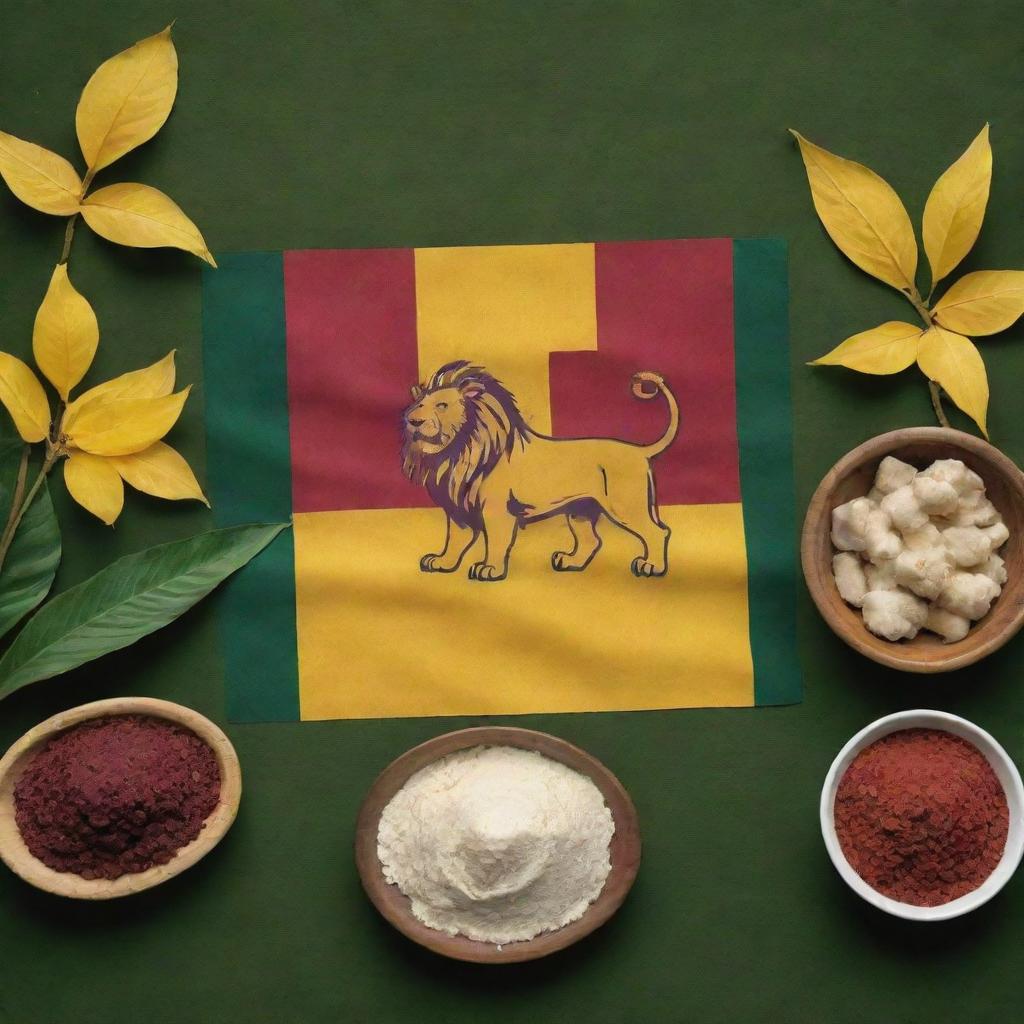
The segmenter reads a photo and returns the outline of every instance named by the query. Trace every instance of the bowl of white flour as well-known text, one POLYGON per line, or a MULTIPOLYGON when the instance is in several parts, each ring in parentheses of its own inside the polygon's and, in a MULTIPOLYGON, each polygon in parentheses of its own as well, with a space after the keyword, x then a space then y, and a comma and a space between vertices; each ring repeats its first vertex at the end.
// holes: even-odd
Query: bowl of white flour
POLYGON ((496 963, 536 959, 571 945, 605 923, 622 904, 636 876, 642 848, 634 803, 616 777, 595 758, 562 739, 543 733, 513 727, 482 727, 445 734, 409 750, 384 770, 369 791, 358 816, 355 845, 356 862, 365 891, 382 915, 405 936, 443 955, 466 961, 496 963))

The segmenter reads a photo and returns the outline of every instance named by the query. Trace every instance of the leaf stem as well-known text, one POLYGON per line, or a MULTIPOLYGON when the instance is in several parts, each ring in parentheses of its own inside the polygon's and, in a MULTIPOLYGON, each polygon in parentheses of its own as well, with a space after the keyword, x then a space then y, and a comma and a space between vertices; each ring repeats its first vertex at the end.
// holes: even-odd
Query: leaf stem
POLYGON ((58 457, 57 451, 48 447, 48 451, 38 475, 17 511, 12 516, 0 540, 0 572, 22 519, 31 505, 58 457))
MULTIPOLYGON (((22 501, 27 472, 27 466, 30 450, 27 445, 23 451, 17 483, 8 520, 0 537, 0 572, 20 523, 33 501, 48 474, 59 457, 59 450, 55 447, 64 410, 65 403, 61 402, 51 426, 51 435, 46 445, 47 450, 40 472, 28 493, 22 501)), ((69 217, 66 226, 63 244, 58 265, 66 264, 69 259, 78 216, 77 212, 69 217)), ((87 193, 96 172, 90 168, 83 179, 82 198, 87 193)))
POLYGON ((58 264, 66 264, 69 259, 71 246, 73 238, 78 215, 77 213, 68 218, 62 251, 59 259, 58 264))
POLYGON ((5 537, 14 519, 21 502, 26 481, 28 461, 30 453, 30 447, 26 444, 23 448, 7 521, 0 537, 0 541, 5 537))
MULTIPOLYGON (((58 264, 65 264, 69 261, 71 247, 79 214, 77 213, 69 217, 66 228, 62 250, 58 264)), ((82 190, 82 198, 84 198, 91 184, 95 172, 90 168, 83 179, 82 190)))
MULTIPOLYGON (((927 300, 923 300, 916 286, 911 289, 907 289, 902 292, 915 308, 928 330, 935 325, 928 305, 931 299, 931 292, 927 300)), ((929 379, 928 384, 932 406, 939 424, 949 429, 950 425, 942 405, 942 391, 936 382, 929 379)))
POLYGON ((916 310, 927 328, 933 327, 933 322, 931 313, 926 303, 922 298, 917 288, 903 290, 903 293, 916 310))
POLYGON ((940 387, 935 381, 929 380, 928 385, 933 408, 937 419, 940 425, 949 429, 950 424, 944 412, 942 404, 940 387))

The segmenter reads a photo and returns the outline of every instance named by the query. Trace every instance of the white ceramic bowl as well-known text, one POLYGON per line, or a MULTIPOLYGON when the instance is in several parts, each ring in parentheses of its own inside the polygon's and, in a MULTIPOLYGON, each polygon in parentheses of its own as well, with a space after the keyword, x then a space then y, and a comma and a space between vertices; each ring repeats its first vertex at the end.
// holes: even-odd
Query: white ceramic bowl
POLYGON ((965 719, 945 712, 930 710, 913 710, 895 713, 876 720, 851 738, 835 758, 827 774, 821 794, 820 807, 821 830, 829 856, 840 875, 850 888, 870 904, 892 915, 915 921, 942 921, 963 915, 984 904, 1003 888, 1017 868, 1024 853, 1024 786, 1017 768, 1004 749, 991 735, 965 719), (1009 814, 1009 828, 1002 858, 993 872, 976 890, 947 903, 933 907, 914 906, 891 899, 872 888, 850 866, 841 848, 834 825, 834 802, 839 783, 851 763, 861 750, 888 734, 909 728, 928 728, 946 731, 972 743, 989 761, 1006 794, 1009 814))

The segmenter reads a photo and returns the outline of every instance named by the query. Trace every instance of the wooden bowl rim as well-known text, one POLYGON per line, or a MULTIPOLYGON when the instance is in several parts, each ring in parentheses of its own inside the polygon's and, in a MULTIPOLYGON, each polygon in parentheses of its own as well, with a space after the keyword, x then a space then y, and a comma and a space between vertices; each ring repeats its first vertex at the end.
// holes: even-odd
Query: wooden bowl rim
POLYGON ((508 726, 484 726, 458 730, 437 736, 406 751, 387 766, 372 784, 358 812, 354 844, 357 869, 366 894, 383 917, 406 937, 441 955, 466 962, 495 964, 527 961, 543 957, 574 944, 604 924, 619 909, 635 880, 641 857, 641 840, 636 809, 628 793, 616 776, 594 756, 562 738, 540 731, 508 726), (377 854, 377 839, 380 815, 387 803, 416 772, 450 753, 478 746, 510 746, 537 751, 585 775, 595 783, 612 813, 615 828, 610 851, 612 867, 601 893, 578 920, 529 940, 509 943, 502 947, 429 928, 413 916, 408 898, 395 886, 385 880, 377 854))
POLYGON ((939 659, 924 659, 914 656, 914 647, 896 642, 885 642, 885 648, 874 644, 866 628, 851 630, 835 616, 814 570, 821 529, 830 530, 831 510, 826 508, 828 498, 838 482, 862 465, 918 443, 937 442, 961 449, 993 466, 1013 491, 1024 499, 1024 474, 1012 460, 993 445, 970 434, 950 428, 936 426, 898 429, 870 438, 847 453, 834 464, 816 488, 808 505, 801 536, 801 563, 805 582, 816 607, 833 632, 851 647, 877 663, 899 670, 925 674, 953 671, 977 662, 1005 645, 1024 626, 1024 601, 1019 604, 1012 617, 1000 631, 981 643, 962 649, 955 643, 949 645, 948 654, 939 659))
POLYGON ((100 900, 128 896, 156 886, 181 873, 205 856, 223 837, 236 817, 242 790, 240 766, 234 747, 221 729, 197 711, 169 701, 145 697, 120 697, 87 703, 56 714, 32 728, 15 742, 0 761, 0 859, 26 882, 49 893, 75 899, 100 900), (221 777, 220 799, 197 838, 179 850, 167 864, 154 866, 142 872, 123 875, 115 880, 85 879, 71 872, 59 872, 49 867, 30 853, 18 829, 14 815, 13 790, 30 757, 42 743, 74 726, 95 718, 131 714, 167 719, 192 731, 211 747, 216 757, 221 777))

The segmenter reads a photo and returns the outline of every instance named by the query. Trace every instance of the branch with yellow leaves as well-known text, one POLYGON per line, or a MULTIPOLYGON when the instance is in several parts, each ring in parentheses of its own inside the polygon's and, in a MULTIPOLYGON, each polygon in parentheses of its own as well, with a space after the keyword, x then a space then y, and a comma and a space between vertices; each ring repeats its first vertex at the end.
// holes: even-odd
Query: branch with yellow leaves
POLYGON ((36 365, 58 394, 54 412, 39 380, 26 362, 0 352, 0 397, 26 444, 46 443, 38 477, 26 493, 16 492, 0 542, 0 570, 23 517, 53 465, 66 457, 65 480, 70 496, 107 524, 112 524, 123 507, 123 482, 160 497, 206 499, 185 460, 160 440, 178 417, 188 389, 172 397, 174 379, 173 354, 154 366, 93 388, 71 401, 71 392, 87 374, 99 344, 98 320, 87 300, 75 289, 68 275, 68 263, 78 218, 109 241, 136 247, 170 246, 186 250, 216 266, 198 228, 166 195, 148 186, 134 183, 114 184, 89 192, 96 174, 154 136, 168 119, 176 96, 178 77, 177 54, 168 28, 105 61, 87 82, 76 109, 76 132, 87 170, 81 178, 68 160, 33 143, 0 132, 0 174, 17 197, 39 212, 68 217, 62 249, 35 321, 32 344, 36 365))
POLYGON ((983 358, 971 338, 990 335, 1009 328, 1024 312, 1024 270, 982 271, 966 274, 933 303, 932 298, 939 282, 948 276, 971 250, 980 232, 989 196, 993 160, 987 124, 963 154, 940 176, 927 199, 922 222, 922 240, 931 270, 931 286, 926 300, 917 288, 918 248, 912 223, 900 198, 888 183, 868 167, 826 151, 794 131, 803 158, 816 212, 834 243, 857 267, 898 290, 915 307, 924 327, 893 320, 850 337, 810 365, 839 365, 868 374, 895 374, 916 363, 928 379, 930 397, 938 422, 949 426, 942 404, 943 393, 974 421, 987 438, 989 386, 983 358))
POLYGON ((124 246, 181 248, 216 266, 199 230, 168 196, 144 184, 119 183, 92 190, 94 175, 158 133, 170 113, 176 96, 178 61, 169 28, 138 43, 102 64, 84 87, 76 112, 76 130, 86 169, 82 178, 68 160, 35 144, 0 132, 0 174, 18 199, 44 213, 67 218, 62 249, 34 323, 31 349, 41 377, 18 357, 0 351, 0 401, 9 412, 22 443, 0 440, 0 489, 11 502, 0 538, 0 639, 31 612, 33 616, 0 657, 0 698, 27 684, 53 676, 136 641, 176 618, 262 549, 285 527, 281 524, 242 526, 207 532, 128 555, 39 607, 52 587, 61 556, 61 536, 47 488, 47 476, 60 461, 68 495, 107 525, 112 525, 123 510, 125 484, 159 498, 207 501, 187 461, 163 440, 180 416, 190 388, 175 390, 174 351, 152 364, 74 394, 92 366, 100 335, 94 310, 69 279, 68 264, 79 218, 101 237, 124 246), (36 445, 38 472, 28 483, 36 445), (57 393, 52 405, 44 381, 57 393))

